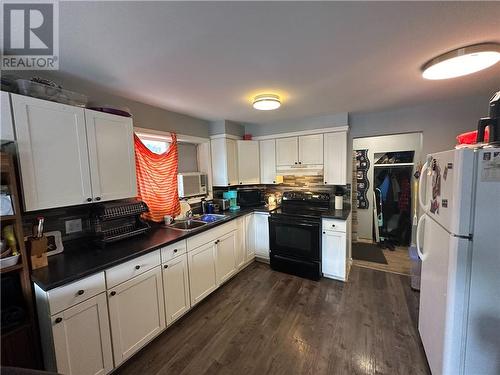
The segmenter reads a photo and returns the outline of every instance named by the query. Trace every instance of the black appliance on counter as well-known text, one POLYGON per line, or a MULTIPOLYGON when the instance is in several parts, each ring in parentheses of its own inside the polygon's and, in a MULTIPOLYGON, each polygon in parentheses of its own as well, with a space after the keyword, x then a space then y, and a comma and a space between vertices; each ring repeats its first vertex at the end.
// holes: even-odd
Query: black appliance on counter
POLYGON ((281 207, 270 213, 269 222, 270 254, 270 264, 272 269, 319 281, 321 277, 321 217, 323 212, 329 210, 330 204, 330 195, 326 193, 305 192, 297 191, 288 191, 283 193, 281 207))
POLYGON ((149 211, 148 205, 141 201, 132 199, 132 200, 113 202, 107 202, 95 206, 92 213, 90 221, 95 241, 99 245, 104 246, 109 243, 128 238, 144 233, 150 229, 150 225, 139 217, 141 214, 149 211))
POLYGON ((484 142, 485 134, 485 130, 487 126, 489 129, 489 139, 488 143, 491 145, 500 145, 500 90, 494 94, 494 96, 490 99, 489 108, 489 117, 481 118, 478 123, 478 127, 477 142, 484 142))
POLYGON ((265 202, 263 196, 263 192, 259 189, 237 189, 237 201, 239 206, 243 208, 248 207, 257 207, 264 206, 265 202))

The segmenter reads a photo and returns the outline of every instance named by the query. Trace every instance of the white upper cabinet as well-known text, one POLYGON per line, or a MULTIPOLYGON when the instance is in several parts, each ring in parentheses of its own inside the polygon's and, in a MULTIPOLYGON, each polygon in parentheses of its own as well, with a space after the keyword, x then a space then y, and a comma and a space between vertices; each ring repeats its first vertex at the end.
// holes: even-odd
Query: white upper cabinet
POLYGON ((343 131, 324 134, 324 184, 331 185, 346 185, 347 181, 347 132, 343 131))
POLYGON ((276 165, 281 166, 287 166, 294 165, 298 164, 298 137, 288 137, 286 138, 280 138, 276 139, 276 165))
POLYGON ((212 162, 213 184, 215 186, 233 186, 238 184, 238 156, 236 140, 225 138, 217 138, 211 140, 211 154, 212 162))
POLYGON ((25 210, 30 211, 124 198, 136 197, 135 159, 134 152, 132 119, 88 110, 81 108, 19 95, 12 94, 13 115, 18 144, 19 158, 25 210))
POLYGON ((102 293, 51 317, 51 322, 57 368, 58 373, 70 375, 79 375, 83 374, 94 375, 105 375, 113 369, 113 361, 106 295, 102 293))
POLYGON ((68 206, 92 202, 92 197, 87 139, 85 124, 84 109, 24 96, 12 94, 13 113, 17 138, 24 205, 26 211, 68 206))
POLYGON ((137 189, 132 118, 112 115, 96 111, 86 110, 85 115, 89 153, 92 188, 94 201, 103 201, 134 197, 137 195, 137 189))
POLYGON ((314 135, 299 136, 299 155, 298 160, 299 164, 308 165, 319 165, 323 164, 323 134, 312 134, 314 135))
POLYGON ((263 184, 276 184, 276 140, 271 139, 269 140, 264 140, 260 141, 260 182, 263 184))
POLYGON ((13 141, 15 140, 13 128, 12 117, 10 102, 9 97, 9 93, 1 91, 1 102, 0 133, 0 139, 3 141, 13 141))
POLYGON ((239 184, 260 184, 259 152, 259 141, 241 140, 237 141, 238 164, 238 168, 239 184))

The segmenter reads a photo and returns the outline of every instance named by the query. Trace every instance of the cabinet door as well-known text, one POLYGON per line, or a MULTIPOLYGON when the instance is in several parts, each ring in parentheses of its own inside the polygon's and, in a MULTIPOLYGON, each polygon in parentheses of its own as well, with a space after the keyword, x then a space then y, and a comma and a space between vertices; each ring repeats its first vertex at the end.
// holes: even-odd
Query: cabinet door
POLYGON ((324 134, 324 184, 333 185, 346 185, 347 179, 347 132, 337 132, 333 133, 328 133, 324 134))
POLYGON ((121 284, 108 291, 108 298, 114 356, 116 367, 162 331, 165 327, 165 316, 161 268, 158 266, 121 284))
POLYGON ((269 215, 262 213, 254 213, 255 227, 255 255, 260 258, 269 260, 269 226, 268 221, 269 215))
POLYGON ((227 147, 225 138, 218 138, 210 140, 212 169, 213 181, 213 186, 227 186, 229 181, 228 180, 227 157, 227 147))
POLYGON ((315 135, 299 136, 299 164, 310 165, 316 165, 323 164, 323 134, 313 134, 315 135))
POLYGON ((276 184, 276 141, 273 139, 270 140, 266 140, 260 141, 260 179, 262 184, 276 184))
POLYGON ((245 264, 246 258, 246 250, 245 221, 245 217, 237 219, 236 244, 236 250, 235 254, 236 260, 236 268, 239 269, 245 264))
POLYGON ((72 375, 108 374, 113 368, 111 340, 105 292, 51 317, 55 352, 58 373, 72 375))
POLYGON ((247 262, 255 258, 255 250, 256 246, 255 239, 255 214, 250 214, 245 216, 245 228, 246 250, 246 254, 245 259, 247 262))
POLYGON ((248 141, 243 140, 237 141, 238 159, 238 168, 239 184, 259 184, 260 182, 259 150, 259 141, 248 141))
POLYGON ((228 185, 234 185, 238 184, 238 159, 237 144, 235 140, 231 139, 226 139, 226 147, 227 167, 227 171, 228 185))
POLYGON ((190 309, 189 284, 187 259, 187 255, 185 254, 169 261, 163 265, 163 281, 165 302, 166 318, 167 325, 173 324, 172 323, 190 309))
POLYGON ((87 132, 91 175, 93 198, 97 201, 104 201, 135 197, 137 193, 137 187, 132 119, 90 110, 85 110, 85 117, 87 132))
POLYGON ((15 129, 16 133, 25 211, 29 211, 83 204, 92 199, 86 129, 85 128, 84 109, 19 95, 12 94, 12 101, 15 129))
POLYGON ((9 93, 4 91, 0 92, 1 97, 0 126, 0 139, 3 141, 15 141, 12 119, 12 115, 9 96, 9 93))
POLYGON ((215 290, 217 286, 216 271, 216 244, 212 242, 195 249, 188 253, 188 259, 189 277, 190 289, 191 305, 193 306, 215 290))
POLYGON ((298 163, 298 137, 289 137, 287 138, 280 138, 276 139, 276 162, 277 166, 287 166, 294 165, 298 163))
POLYGON ((217 284, 220 285, 221 284, 235 274, 236 270, 236 230, 223 236, 217 240, 216 253, 216 272, 217 284))
POLYGON ((322 238, 322 272, 327 277, 338 279, 344 281, 346 276, 346 237, 345 233, 332 231, 323 231, 322 238))

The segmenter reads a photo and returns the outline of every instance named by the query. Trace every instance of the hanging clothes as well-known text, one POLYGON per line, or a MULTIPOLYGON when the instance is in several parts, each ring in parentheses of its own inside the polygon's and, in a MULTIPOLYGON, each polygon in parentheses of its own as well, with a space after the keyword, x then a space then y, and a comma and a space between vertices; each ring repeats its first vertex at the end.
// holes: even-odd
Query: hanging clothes
POLYGON ((157 222, 162 222, 165 215, 177 216, 180 212, 180 205, 178 195, 178 186, 177 182, 178 166, 178 153, 177 142, 175 133, 171 133, 172 141, 167 151, 162 154, 157 154, 151 151, 145 146, 137 135, 134 136, 137 179, 138 197, 146 203, 150 209, 149 213, 144 214, 144 218, 157 222))
POLYGON ((382 183, 380 184, 379 188, 381 192, 382 201, 386 202, 389 191, 390 185, 390 178, 388 174, 387 173, 382 183))
POLYGON ((400 212, 409 212, 410 210, 410 185, 409 181, 407 177, 403 177, 400 184, 401 188, 401 191, 398 203, 398 205, 400 212))

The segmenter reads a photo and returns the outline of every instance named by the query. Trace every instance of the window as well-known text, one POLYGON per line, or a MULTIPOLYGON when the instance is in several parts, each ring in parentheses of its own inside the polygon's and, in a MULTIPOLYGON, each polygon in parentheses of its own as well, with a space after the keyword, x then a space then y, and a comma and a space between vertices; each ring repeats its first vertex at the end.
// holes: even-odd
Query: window
POLYGON ((168 150, 170 143, 162 140, 157 140, 149 139, 145 137, 139 137, 144 145, 151 151, 157 154, 162 154, 166 152, 168 150))

